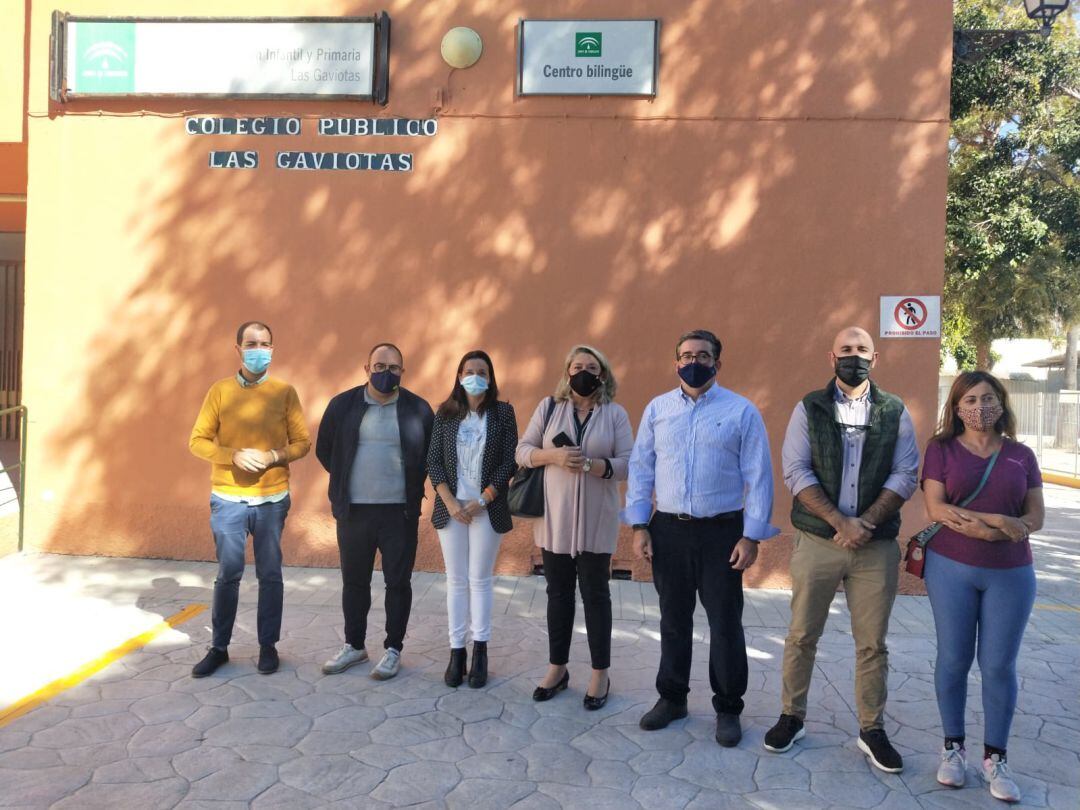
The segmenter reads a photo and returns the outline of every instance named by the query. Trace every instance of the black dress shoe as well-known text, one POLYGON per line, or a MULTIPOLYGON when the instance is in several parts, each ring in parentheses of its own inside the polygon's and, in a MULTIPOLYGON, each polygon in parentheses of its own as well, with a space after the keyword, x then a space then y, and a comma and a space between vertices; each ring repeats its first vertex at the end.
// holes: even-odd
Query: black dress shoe
POLYGON ((569 677, 568 671, 564 671, 564 675, 554 687, 546 687, 540 686, 536 687, 531 698, 537 702, 543 702, 549 700, 559 692, 564 690, 568 687, 569 677))
POLYGON ((260 645, 260 652, 257 667, 257 671, 261 674, 270 674, 276 671, 279 667, 279 658, 275 645, 260 645))
POLYGON ((610 693, 610 678, 608 678, 607 688, 603 696, 593 696, 586 693, 583 699, 583 705, 586 710, 593 711, 603 708, 607 701, 610 693))
POLYGON ((192 670, 192 677, 197 678, 205 677, 215 672, 218 668, 229 660, 227 650, 221 649, 214 647, 209 647, 207 653, 202 660, 195 664, 192 670))
POLYGON ((687 717, 687 706, 686 702, 678 703, 661 697, 652 708, 639 720, 639 727, 645 730, 658 730, 664 728, 673 721, 687 717))
POLYGON ((721 712, 717 714, 715 737, 717 743, 724 747, 735 747, 741 740, 742 734, 739 715, 721 712))
POLYGON ((487 645, 487 641, 474 641, 473 645, 472 660, 468 675, 468 686, 475 689, 483 687, 486 684, 488 676, 488 666, 487 645))
POLYGON ((450 655, 450 660, 444 675, 444 682, 447 686, 454 687, 460 686, 464 680, 467 663, 467 657, 466 650, 463 646, 462 648, 451 648, 450 655))

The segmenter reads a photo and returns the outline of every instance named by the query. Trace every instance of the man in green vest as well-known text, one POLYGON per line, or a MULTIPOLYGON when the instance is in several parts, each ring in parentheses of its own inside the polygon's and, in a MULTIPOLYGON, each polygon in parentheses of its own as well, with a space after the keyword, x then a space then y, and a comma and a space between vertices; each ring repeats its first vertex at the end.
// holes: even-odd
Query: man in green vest
POLYGON ((811 392, 794 407, 782 451, 784 481, 794 496, 791 519, 796 530, 790 571, 792 580, 791 621, 783 659, 782 715, 763 742, 768 751, 785 752, 803 736, 809 690, 817 646, 839 583, 843 582, 856 649, 855 692, 860 733, 857 745, 877 768, 894 774, 903 770, 902 758, 889 742, 883 727, 888 668, 886 634, 898 583, 900 506, 916 491, 919 458, 912 421, 901 399, 876 386, 868 377, 878 358, 870 334, 860 327, 846 327, 836 336, 828 359, 835 375, 823 389, 811 392))

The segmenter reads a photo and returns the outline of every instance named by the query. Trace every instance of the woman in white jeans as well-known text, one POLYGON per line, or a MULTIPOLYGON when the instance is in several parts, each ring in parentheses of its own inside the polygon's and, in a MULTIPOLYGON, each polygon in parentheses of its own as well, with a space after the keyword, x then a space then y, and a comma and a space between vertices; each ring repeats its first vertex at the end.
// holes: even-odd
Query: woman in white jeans
POLYGON ((481 350, 467 352, 459 363, 452 391, 435 416, 427 463, 429 477, 437 493, 432 521, 438 533, 446 570, 448 619, 451 654, 444 678, 447 685, 457 687, 465 680, 467 631, 472 631, 473 653, 468 675, 469 687, 480 688, 487 682, 487 643, 490 639, 494 565, 502 535, 512 529, 512 521, 507 502, 508 483, 515 470, 517 427, 514 409, 509 403, 498 401, 498 390, 490 357, 481 350))

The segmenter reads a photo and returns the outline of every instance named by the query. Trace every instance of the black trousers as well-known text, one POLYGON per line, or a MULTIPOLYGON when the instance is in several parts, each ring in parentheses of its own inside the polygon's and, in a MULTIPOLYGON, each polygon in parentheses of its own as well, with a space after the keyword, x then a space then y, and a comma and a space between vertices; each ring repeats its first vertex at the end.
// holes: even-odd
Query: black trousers
POLYGON ((744 708, 743 697, 747 688, 748 668, 742 617, 743 605, 742 572, 732 569, 729 559, 743 531, 742 515, 724 520, 682 521, 672 515, 657 512, 650 524, 653 552, 653 575, 660 606, 661 658, 656 684, 660 696, 676 702, 685 702, 689 689, 696 596, 700 596, 710 627, 709 673, 715 711, 739 715, 744 708))
POLYGON ((412 602, 411 575, 416 556, 419 518, 408 518, 404 504, 352 504, 347 517, 337 521, 337 534, 343 584, 342 599, 346 642, 359 649, 365 646, 368 614, 371 602, 371 583, 376 550, 381 553, 385 592, 386 632, 384 647, 402 650, 412 602))
POLYGON ((547 622, 549 638, 549 663, 562 666, 568 663, 575 613, 575 582, 579 583, 583 602, 592 668, 607 669, 610 665, 612 614, 609 585, 611 554, 582 552, 577 557, 541 550, 547 587, 547 622))

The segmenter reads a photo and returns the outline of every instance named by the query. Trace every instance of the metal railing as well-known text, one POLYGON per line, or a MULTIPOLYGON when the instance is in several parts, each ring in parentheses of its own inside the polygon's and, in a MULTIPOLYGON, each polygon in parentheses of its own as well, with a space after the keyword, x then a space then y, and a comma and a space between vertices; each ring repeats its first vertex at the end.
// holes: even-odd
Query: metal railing
POLYGON ((17 489, 18 511, 18 530, 17 551, 22 553, 24 542, 24 529, 26 505, 25 500, 26 474, 28 409, 24 404, 0 410, 0 419, 14 415, 19 421, 19 460, 16 464, 0 467, 0 471, 7 472, 14 469, 18 469, 18 485, 17 489))

